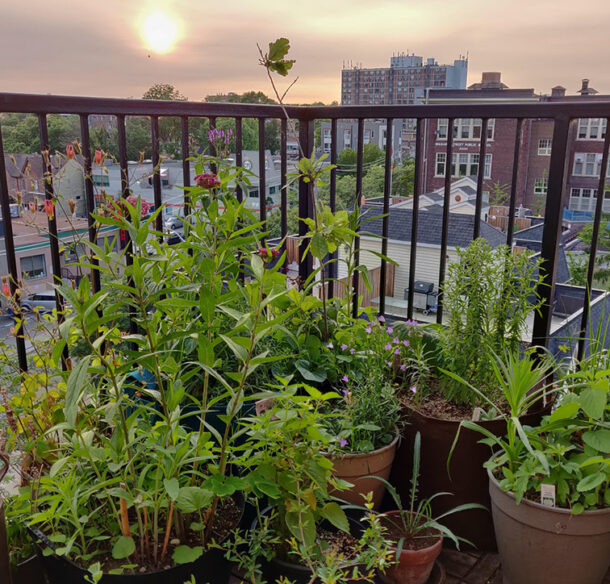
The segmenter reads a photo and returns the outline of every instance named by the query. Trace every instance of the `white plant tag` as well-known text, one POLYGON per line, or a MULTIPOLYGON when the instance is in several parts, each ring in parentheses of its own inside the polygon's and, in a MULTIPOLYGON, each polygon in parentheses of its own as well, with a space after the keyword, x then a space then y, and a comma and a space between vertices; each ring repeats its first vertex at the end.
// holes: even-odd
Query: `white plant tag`
POLYGON ((555 507, 556 495, 555 485, 549 484, 541 484, 541 504, 550 507, 555 507))
POLYGON ((472 421, 474 421, 476 422, 480 420, 482 412, 483 412, 482 408, 478 407, 475 407, 473 411, 472 417, 472 421))

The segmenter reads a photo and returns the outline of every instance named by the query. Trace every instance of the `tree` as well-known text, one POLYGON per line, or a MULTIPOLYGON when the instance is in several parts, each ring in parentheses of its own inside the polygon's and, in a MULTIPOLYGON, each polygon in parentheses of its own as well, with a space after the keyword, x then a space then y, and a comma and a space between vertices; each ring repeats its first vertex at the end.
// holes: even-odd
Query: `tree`
POLYGON ((510 185, 500 183, 500 181, 493 182, 495 183, 488 182, 487 187, 489 190, 489 202, 491 205, 498 206, 505 205, 508 200, 508 196, 510 185))
POLYGON ((415 160, 407 156, 400 165, 394 168, 392 175, 392 194, 405 197, 412 196, 414 192, 415 164, 415 160))
POLYGON ((152 86, 143 94, 142 99, 149 100, 179 101, 187 101, 187 98, 180 93, 173 85, 169 84, 158 83, 152 86))
MULTIPOLYGON (((357 169, 357 152, 351 148, 345 148, 338 154, 337 159, 338 172, 345 174, 355 174, 357 169)), ((363 168, 365 172, 369 167, 374 165, 383 164, 385 155, 385 151, 374 144, 370 143, 363 146, 363 168)))
MULTIPOLYGON (((586 285, 587 272, 593 236, 593 224, 589 223, 583 227, 579 234, 579 238, 585 245, 585 254, 579 254, 568 252, 568 262, 573 284, 582 286, 586 285)), ((605 253, 600 253, 600 249, 606 251, 610 250, 610 232, 609 230, 610 222, 607 216, 600 221, 599 228, 597 250, 594 271, 594 280, 607 287, 610 282, 610 268, 608 265, 608 255, 605 253)))

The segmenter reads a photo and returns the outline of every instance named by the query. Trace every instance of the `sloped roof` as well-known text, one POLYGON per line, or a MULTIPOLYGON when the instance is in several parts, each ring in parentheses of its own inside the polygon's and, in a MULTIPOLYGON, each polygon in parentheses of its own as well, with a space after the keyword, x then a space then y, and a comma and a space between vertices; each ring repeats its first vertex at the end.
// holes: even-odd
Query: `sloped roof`
MULTIPOLYGON (((448 247, 465 247, 473 240, 475 216, 463 214, 449 213, 448 242, 448 247)), ((419 212, 418 220, 417 241, 421 243, 441 246, 442 226, 442 213, 434 211, 419 212)), ((388 236, 392 240, 410 242, 412 225, 413 210, 402 208, 390 208, 388 236)), ((506 235, 501 231, 491 226, 484 221, 480 221, 480 234, 493 248, 506 243, 506 235)), ((377 218, 365 223, 362 230, 363 234, 369 233, 380 236, 382 232, 383 218, 377 218)), ((366 205, 362 209, 368 216, 375 217, 381 212, 378 206, 366 205)))

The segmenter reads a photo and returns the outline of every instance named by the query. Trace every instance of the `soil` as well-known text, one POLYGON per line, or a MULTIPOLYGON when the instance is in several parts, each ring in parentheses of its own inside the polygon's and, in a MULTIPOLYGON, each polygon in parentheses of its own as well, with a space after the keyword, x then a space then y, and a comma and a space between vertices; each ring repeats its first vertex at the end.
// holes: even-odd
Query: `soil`
MULTIPOLYGON (((220 503, 212 527, 212 539, 217 542, 223 541, 240 520, 242 510, 232 498, 225 498, 220 503)), ((140 574, 165 570, 174 566, 172 555, 175 548, 181 545, 188 545, 193 547, 201 545, 201 534, 189 531, 181 541, 176 538, 171 538, 167 549, 165 562, 159 565, 153 565, 152 562, 140 564, 132 570, 124 569, 123 574, 140 574)), ((110 556, 103 558, 95 557, 101 563, 103 572, 107 573, 114 569, 120 569, 126 565, 133 565, 133 556, 122 560, 116 560, 110 556)), ((163 534, 161 534, 158 549, 158 556, 160 556, 163 545, 163 534)))
POLYGON ((459 421, 472 419, 473 415, 473 410, 472 406, 463 404, 455 404, 449 401, 439 392, 434 392, 424 397, 423 399, 408 391, 402 391, 400 394, 400 399, 403 404, 417 411, 422 415, 439 419, 453 421, 459 421))
POLYGON ((427 528, 421 531, 414 537, 404 531, 399 517, 396 516, 388 517, 381 516, 381 523, 386 529, 387 539, 397 543, 403 538, 403 549, 414 550, 418 550, 430 547, 438 541, 438 532, 431 528, 427 528))
POLYGON ((342 531, 332 531, 322 530, 319 535, 319 539, 323 546, 323 553, 326 555, 342 555, 345 560, 348 561, 352 560, 356 555, 355 548, 357 544, 357 540, 352 535, 342 531))

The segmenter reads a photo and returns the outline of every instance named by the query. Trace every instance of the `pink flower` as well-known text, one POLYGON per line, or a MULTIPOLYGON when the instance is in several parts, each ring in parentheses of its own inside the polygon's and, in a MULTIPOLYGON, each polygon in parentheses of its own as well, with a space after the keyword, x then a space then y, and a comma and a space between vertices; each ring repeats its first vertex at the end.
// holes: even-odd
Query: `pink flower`
POLYGON ((348 445, 348 441, 347 440, 342 438, 340 441, 340 447, 344 448, 345 447, 348 445))
POLYGON ((102 150, 96 149, 94 155, 94 160, 97 165, 100 165, 102 162, 104 154, 102 150))
POLYGON ((340 345, 342 346, 340 347, 342 351, 344 351, 348 348, 346 344, 344 343, 340 345))
POLYGON ((327 348, 332 349, 334 348, 334 346, 332 342, 333 341, 329 342, 327 345, 327 348))
POLYGON ((391 344, 389 343, 387 343, 384 348, 386 350, 391 350, 392 348, 391 344))
POLYGON ((74 147, 72 144, 68 144, 67 146, 66 144, 66 153, 69 159, 73 159, 75 154, 74 147))
POLYGON ((391 326, 386 329, 388 334, 392 334, 394 329, 391 326))
POLYGON ((386 363, 388 367, 392 367, 392 363, 391 361, 387 361, 386 363))
POLYGON ((397 344, 399 343, 399 339, 396 337, 394 338, 393 338, 392 342, 393 344, 397 344))
POLYGON ((385 317, 382 315, 381 314, 378 318, 378 321, 382 323, 385 322, 385 317))
POLYGON ((341 379, 341 381, 346 382, 350 381, 349 380, 348 376, 346 375, 344 375, 341 379))
POLYGON ((397 348, 394 350, 394 354, 396 355, 400 355, 400 350, 401 349, 397 348))
POLYGON ((371 334, 372 333, 372 329, 370 325, 365 329, 365 331, 367 334, 371 334))
POLYGON ((406 372, 406 364, 401 364, 400 369, 400 370, 404 372, 405 370, 406 372))
POLYGON ((200 175, 195 175, 194 179, 197 185, 204 188, 210 189, 221 186, 221 183, 216 174, 205 173, 200 175))
POLYGON ((54 203, 53 201, 49 199, 45 199, 44 204, 44 208, 45 212, 50 220, 53 220, 54 216, 54 203))
POLYGON ((409 346, 409 344, 410 344, 408 340, 403 340, 402 343, 405 347, 409 346))
POLYGON ((346 396, 350 395, 349 394, 349 390, 346 388, 342 390, 342 393, 346 396))
POLYGON ((355 349, 353 348, 350 349, 350 354, 354 355, 353 354, 355 353, 355 349))
POLYGON ((417 391, 417 390, 416 386, 412 386, 410 389, 411 392, 415 394, 417 391))
POLYGON ((8 282, 4 282, 1 287, 2 293, 6 298, 10 297, 11 293, 10 286, 8 282))

